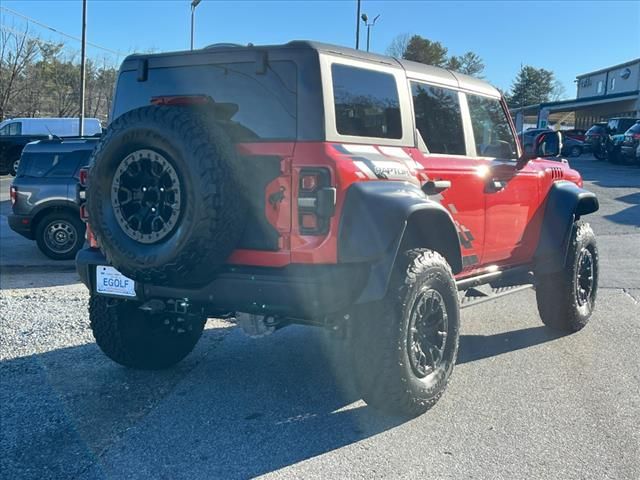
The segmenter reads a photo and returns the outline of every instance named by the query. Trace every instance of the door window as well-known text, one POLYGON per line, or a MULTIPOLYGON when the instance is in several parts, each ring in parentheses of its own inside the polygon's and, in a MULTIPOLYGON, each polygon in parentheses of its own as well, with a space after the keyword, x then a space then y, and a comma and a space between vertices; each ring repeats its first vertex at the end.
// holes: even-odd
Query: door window
POLYGON ((466 150, 458 92, 448 89, 415 82, 411 83, 416 127, 426 146, 429 153, 460 155, 466 155, 466 150))
POLYGON ((366 137, 397 139, 402 138, 401 118, 397 85, 393 75, 386 73, 337 64, 333 64, 332 69, 332 75, 336 121, 336 127, 339 134, 366 137))
POLYGON ((517 152, 516 143, 507 116, 499 99, 470 94, 467 94, 468 104, 476 147, 476 151, 479 156, 517 160, 517 152))

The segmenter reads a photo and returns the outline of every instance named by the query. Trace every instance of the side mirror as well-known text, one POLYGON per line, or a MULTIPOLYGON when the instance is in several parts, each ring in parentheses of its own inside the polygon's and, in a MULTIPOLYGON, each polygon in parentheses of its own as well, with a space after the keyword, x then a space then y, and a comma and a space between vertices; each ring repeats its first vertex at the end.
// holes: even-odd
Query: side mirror
POLYGON ((518 164, 519 168, 524 167, 529 160, 540 157, 547 158, 559 157, 562 147, 561 136, 559 132, 553 131, 540 133, 534 140, 531 151, 524 153, 522 157, 518 160, 518 164))

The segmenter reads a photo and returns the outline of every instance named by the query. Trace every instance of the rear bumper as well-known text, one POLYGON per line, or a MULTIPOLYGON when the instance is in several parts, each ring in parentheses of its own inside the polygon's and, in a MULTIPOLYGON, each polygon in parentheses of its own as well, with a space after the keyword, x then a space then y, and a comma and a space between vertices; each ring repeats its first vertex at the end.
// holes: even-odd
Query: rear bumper
MULTIPOLYGON (((281 268, 226 266, 209 284, 196 288, 183 288, 169 287, 137 282, 135 288, 137 300, 144 301, 155 299, 188 299, 189 303, 201 306, 207 314, 225 311, 234 311, 305 318, 313 318, 326 315, 340 311, 354 303, 363 289, 369 274, 369 264, 339 264, 337 265, 292 265, 281 268)), ((76 259, 76 268, 82 281, 91 292, 95 292, 96 266, 109 264, 98 249, 85 249, 78 252, 76 259)))
POLYGON ((34 238, 31 226, 32 226, 32 216, 18 215, 12 214, 8 216, 8 222, 9 226, 12 230, 28 239, 33 240, 34 238))

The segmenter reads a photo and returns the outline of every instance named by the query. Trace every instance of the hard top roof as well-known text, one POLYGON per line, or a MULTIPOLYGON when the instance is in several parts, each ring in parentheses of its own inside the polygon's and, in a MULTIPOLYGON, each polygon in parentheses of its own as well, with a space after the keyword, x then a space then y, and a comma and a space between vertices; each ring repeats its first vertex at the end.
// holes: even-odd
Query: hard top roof
POLYGON ((51 137, 47 139, 38 140, 27 144, 24 149, 25 152, 36 153, 61 153, 80 150, 93 150, 97 142, 101 138, 98 136, 93 136, 89 137, 62 137, 58 139, 51 137))
POLYGON ((352 58, 387 65, 404 69, 408 77, 480 93, 498 98, 501 94, 497 89, 488 83, 480 79, 442 68, 363 51, 341 46, 306 40, 295 40, 284 44, 274 45, 250 45, 244 46, 225 43, 211 45, 202 49, 192 51, 174 52, 155 54, 136 54, 129 56, 125 60, 180 54, 197 54, 209 51, 222 51, 227 52, 239 49, 246 50, 250 49, 259 50, 285 50, 289 49, 304 50, 312 50, 327 54, 352 58))

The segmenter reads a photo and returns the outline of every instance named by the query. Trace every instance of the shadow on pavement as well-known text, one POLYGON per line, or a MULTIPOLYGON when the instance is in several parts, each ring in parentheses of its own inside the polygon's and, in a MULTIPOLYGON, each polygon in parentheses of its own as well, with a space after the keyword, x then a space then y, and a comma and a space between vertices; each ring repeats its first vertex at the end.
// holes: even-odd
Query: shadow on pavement
POLYGON ((161 372, 143 372, 128 370, 108 361, 93 343, 2 362, 0 366, 0 398, 2 402, 1 467, 6 478, 116 477, 121 478, 245 478, 267 473, 361 440, 392 428, 407 420, 380 415, 362 404, 351 405, 357 399, 340 380, 346 369, 332 363, 322 336, 313 329, 292 327, 271 337, 254 340, 246 338, 236 329, 207 329, 196 351, 175 368, 161 372))
MULTIPOLYGON (((215 328, 206 330, 196 351, 173 369, 160 372, 144 372, 125 369, 106 359, 94 343, 0 362, 0 397, 3 407, 0 439, 1 467, 6 478, 223 478, 247 478, 269 473, 395 428, 408 420, 379 414, 359 401, 348 380, 349 368, 332 354, 325 337, 317 329, 292 327, 263 339, 248 339, 235 328, 215 328)), ((490 336, 462 335, 459 363, 466 363, 554 340, 561 336, 544 327, 536 327, 490 336)))
POLYGON ((632 226, 640 226, 640 192, 631 194, 616 198, 617 201, 623 202, 631 205, 631 206, 614 214, 603 216, 605 218, 615 223, 632 226))
POLYGON ((555 331, 544 326, 534 327, 487 336, 483 335, 461 335, 457 365, 497 356, 506 353, 530 347, 558 339, 564 336, 563 333, 555 331))

